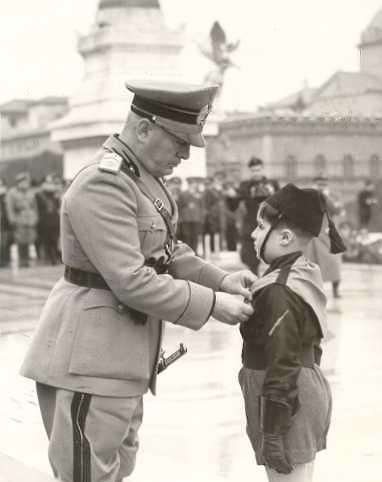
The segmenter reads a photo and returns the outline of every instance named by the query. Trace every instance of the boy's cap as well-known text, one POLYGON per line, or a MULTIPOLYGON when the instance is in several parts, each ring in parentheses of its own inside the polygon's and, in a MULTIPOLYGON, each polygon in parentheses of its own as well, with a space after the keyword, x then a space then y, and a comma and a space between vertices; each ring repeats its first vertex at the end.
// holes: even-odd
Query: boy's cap
POLYGON ((300 189, 296 185, 289 183, 281 189, 265 200, 265 202, 277 210, 282 215, 300 228, 316 237, 320 234, 324 214, 327 214, 329 225, 329 234, 331 245, 331 253, 339 253, 345 251, 344 243, 333 222, 330 218, 327 212, 325 198, 318 190, 309 188, 300 189))
POLYGON ((318 236, 321 229, 323 217, 325 210, 320 194, 316 189, 301 189, 290 183, 266 199, 266 203, 275 208, 280 213, 296 225, 314 236, 318 236))
POLYGON ((202 133, 203 128, 207 117, 211 109, 213 100, 216 94, 218 86, 208 86, 177 83, 146 81, 129 81, 125 84, 128 90, 135 94, 131 105, 131 110, 138 115, 144 117, 148 118, 160 126, 173 133, 188 143, 197 147, 204 147, 206 143, 202 133))

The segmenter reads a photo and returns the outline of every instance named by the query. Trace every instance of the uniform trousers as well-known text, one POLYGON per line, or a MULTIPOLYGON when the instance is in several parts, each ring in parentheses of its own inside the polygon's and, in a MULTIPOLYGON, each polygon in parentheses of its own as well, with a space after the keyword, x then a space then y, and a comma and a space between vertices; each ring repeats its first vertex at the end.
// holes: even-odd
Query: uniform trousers
POLYGON ((293 470, 290 474, 281 474, 274 470, 266 466, 266 471, 269 482, 312 482, 313 478, 313 473, 314 463, 313 461, 309 463, 296 465, 293 470))
POLYGON ((101 396, 65 390, 37 383, 37 393, 43 421, 49 440, 49 460, 56 478, 64 482, 118 482, 132 473, 135 466, 136 454, 139 446, 138 431, 142 421, 143 413, 143 396, 138 396, 123 398, 101 396))

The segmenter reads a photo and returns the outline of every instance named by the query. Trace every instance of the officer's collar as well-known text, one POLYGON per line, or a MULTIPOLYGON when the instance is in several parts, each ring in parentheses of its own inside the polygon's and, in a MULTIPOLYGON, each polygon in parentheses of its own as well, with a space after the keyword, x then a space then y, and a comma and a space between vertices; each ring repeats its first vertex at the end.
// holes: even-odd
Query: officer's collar
POLYGON ((140 172, 138 166, 140 163, 138 158, 134 152, 125 142, 121 140, 118 134, 113 134, 104 142, 103 146, 104 148, 114 152, 121 156, 126 163, 134 165, 134 171, 137 177, 140 177, 140 172))

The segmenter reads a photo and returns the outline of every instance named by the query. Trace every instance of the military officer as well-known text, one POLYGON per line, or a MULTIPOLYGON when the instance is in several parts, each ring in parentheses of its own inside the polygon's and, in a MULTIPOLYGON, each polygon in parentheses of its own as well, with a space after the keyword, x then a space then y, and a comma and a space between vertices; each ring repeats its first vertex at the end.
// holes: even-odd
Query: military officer
POLYGON ((195 330, 200 329, 212 316, 221 322, 232 325, 247 319, 254 310, 244 302, 256 277, 247 270, 230 274, 197 257, 188 246, 176 240, 177 206, 161 178, 171 175, 176 166, 189 157, 190 145, 201 147, 205 145, 202 130, 217 87, 195 86, 146 82, 130 82, 126 86, 134 95, 128 117, 121 133, 108 137, 95 161, 80 171, 63 197, 61 212, 61 241, 65 275, 54 287, 43 309, 38 326, 21 368, 21 374, 37 381, 37 392, 43 420, 49 439, 49 459, 55 475, 64 482, 118 482, 133 472, 138 444, 138 432, 142 419, 142 397, 149 389, 155 394, 157 368, 165 320, 195 330))

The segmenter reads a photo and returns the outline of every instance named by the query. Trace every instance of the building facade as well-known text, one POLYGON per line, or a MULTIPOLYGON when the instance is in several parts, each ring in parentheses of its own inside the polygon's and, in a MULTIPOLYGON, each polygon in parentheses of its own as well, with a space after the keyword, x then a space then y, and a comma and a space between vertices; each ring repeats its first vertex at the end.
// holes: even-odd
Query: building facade
POLYGON ((38 182, 48 173, 63 174, 63 153, 60 145, 52 140, 51 131, 49 127, 50 123, 66 114, 68 110, 68 100, 64 97, 46 97, 35 101, 17 99, 0 105, 1 133, 0 138, 0 177, 4 178, 8 184, 12 183, 15 175, 19 172, 25 170, 30 172, 34 180, 38 182))
MULTIPOLYGON (((212 175, 217 171, 224 170, 237 181, 247 176, 246 165, 251 156, 257 156, 264 160, 268 175, 283 182, 293 181, 305 186, 312 184, 312 179, 320 173, 328 176, 333 190, 337 191, 347 205, 352 218, 356 218, 356 196, 367 177, 377 184, 381 206, 382 204, 382 9, 362 33, 360 45, 360 69, 356 72, 336 72, 319 88, 305 88, 281 100, 265 106, 254 113, 229 116, 219 123, 219 136, 209 140, 207 174, 212 175)), ((374 227, 382 230, 382 217, 377 212, 374 227)))

